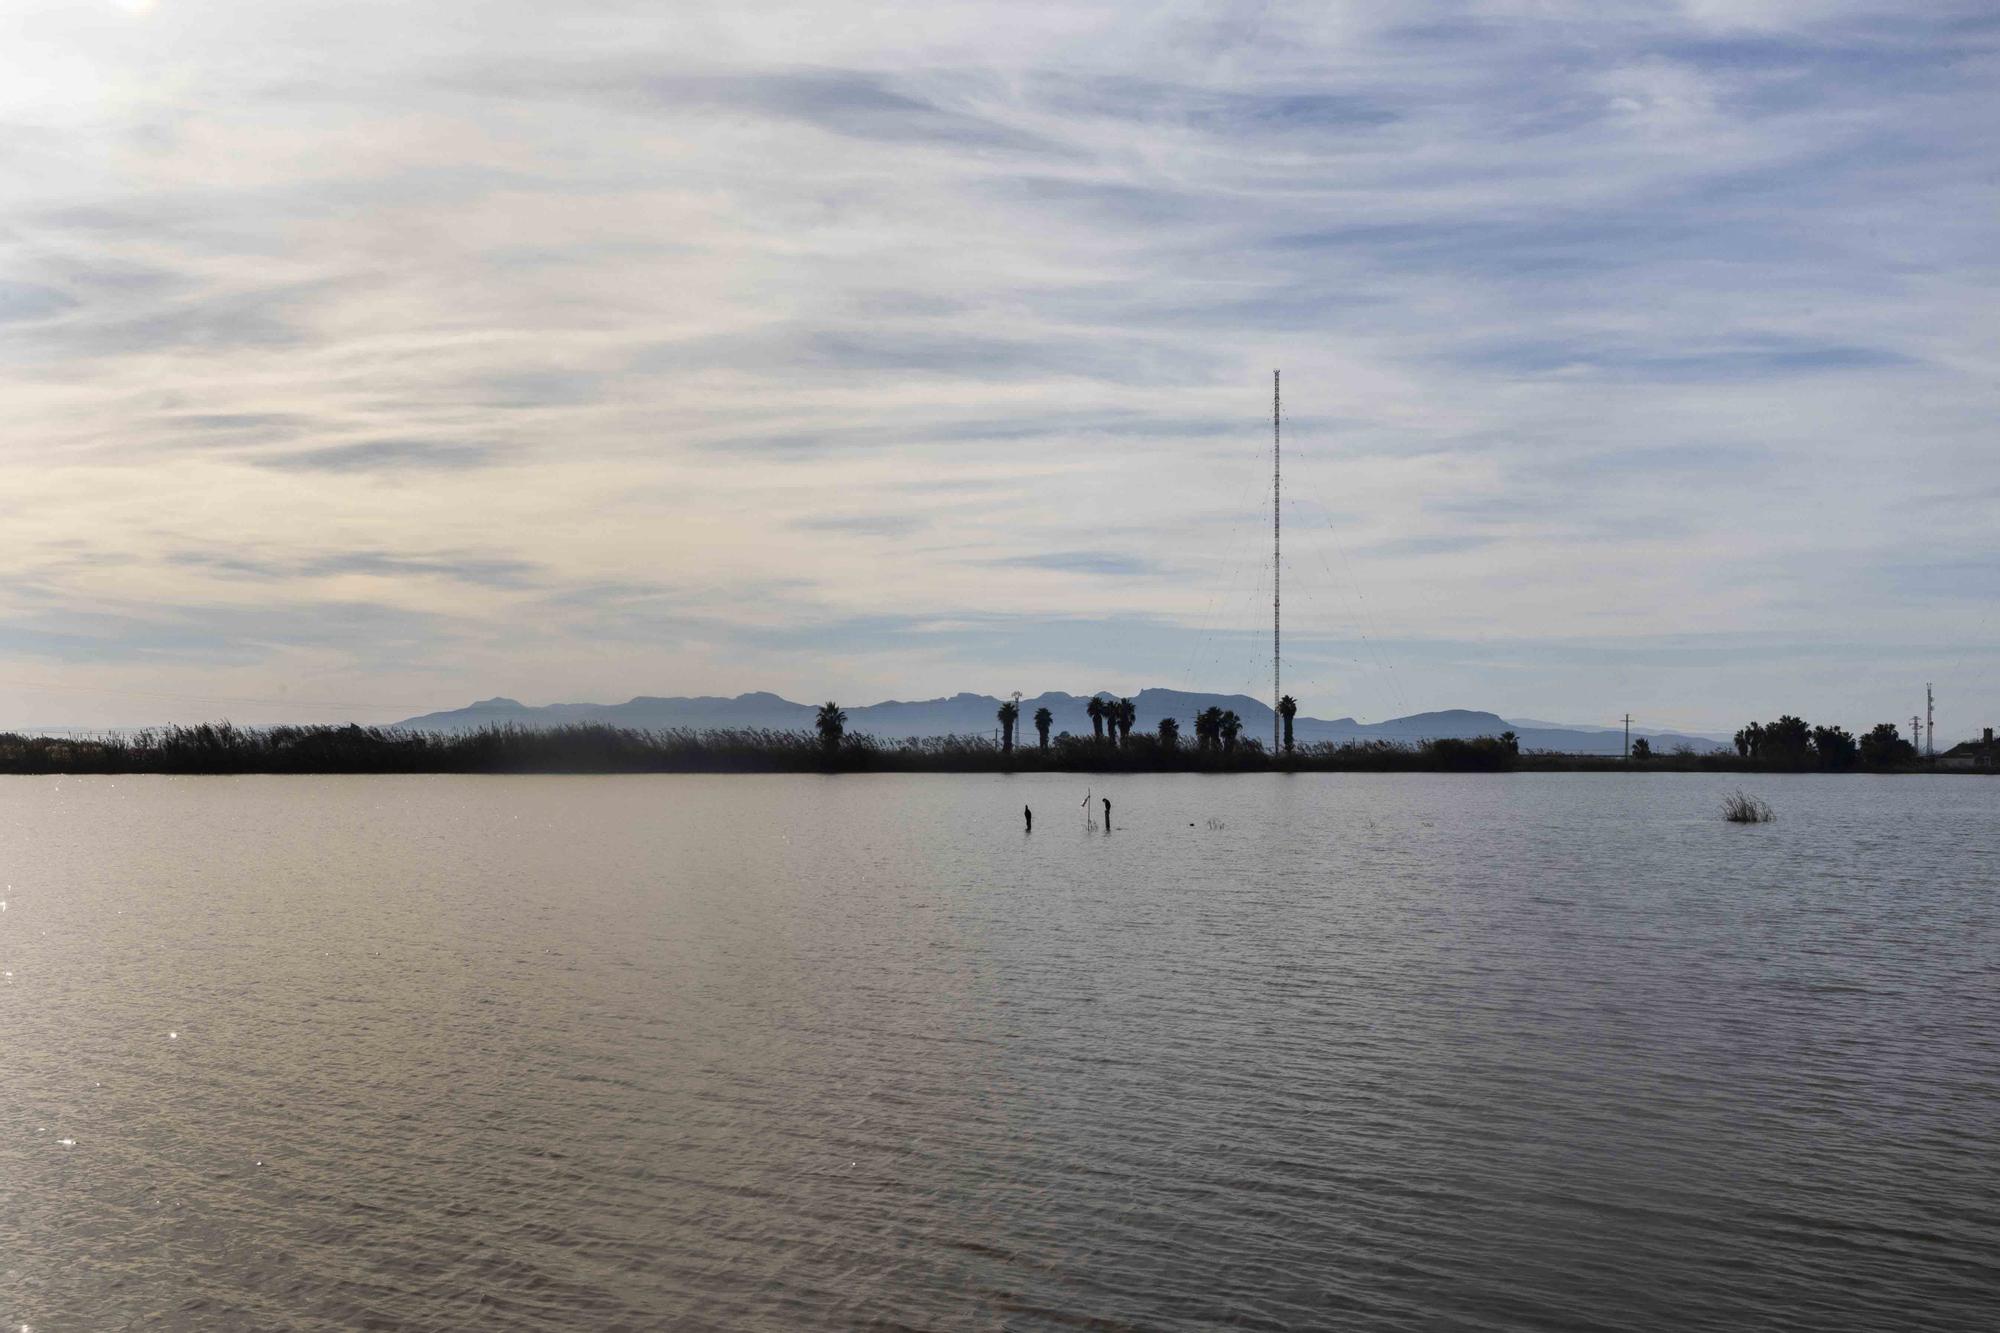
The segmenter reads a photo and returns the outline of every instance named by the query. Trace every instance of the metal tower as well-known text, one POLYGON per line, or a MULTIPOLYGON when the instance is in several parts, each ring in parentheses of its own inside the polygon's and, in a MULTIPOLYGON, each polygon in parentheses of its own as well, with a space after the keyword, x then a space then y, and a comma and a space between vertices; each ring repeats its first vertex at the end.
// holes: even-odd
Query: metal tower
POLYGON ((1927 758, 1935 758, 1934 735, 1934 697, 1931 684, 1927 681, 1926 688, 1925 736, 1924 750, 1927 758))
POLYGON ((1281 479, 1280 424, 1280 371, 1274 368, 1273 377, 1273 700, 1274 730, 1272 752, 1273 756, 1279 754, 1282 722, 1279 714, 1279 706, 1281 699, 1281 520, 1280 515, 1281 479))

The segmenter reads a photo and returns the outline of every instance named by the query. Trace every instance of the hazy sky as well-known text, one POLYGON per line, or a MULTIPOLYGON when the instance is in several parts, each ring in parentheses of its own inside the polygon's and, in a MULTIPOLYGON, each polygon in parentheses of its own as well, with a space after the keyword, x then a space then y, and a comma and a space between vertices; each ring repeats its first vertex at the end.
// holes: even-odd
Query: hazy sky
POLYGON ((1285 369, 1288 456, 1287 669, 1308 715, 1374 718, 1451 705, 1563 720, 1725 728, 1784 709, 1851 726, 1909 717, 1937 681, 1941 740, 2000 719, 2000 346, 2000 13, 1983 3, 908 4, 697 5, 424 0, 6 0, 0 28, 0 727, 197 719, 385 720, 498 693, 532 702, 768 689, 808 699, 1139 687, 1269 690, 1269 372, 1285 369))

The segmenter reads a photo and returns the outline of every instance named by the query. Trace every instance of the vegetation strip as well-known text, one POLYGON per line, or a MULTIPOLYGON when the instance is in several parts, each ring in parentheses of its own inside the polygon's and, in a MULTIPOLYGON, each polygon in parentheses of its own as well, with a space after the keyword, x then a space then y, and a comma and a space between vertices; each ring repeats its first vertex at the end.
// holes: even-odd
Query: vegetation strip
MULTIPOLYGON (((893 741, 846 733, 837 704, 815 730, 629 730, 593 723, 543 730, 500 728, 468 733, 438 734, 352 725, 243 728, 227 723, 181 726, 89 739, 0 734, 0 774, 147 773, 181 774, 290 773, 973 772, 1036 771, 1128 772, 1629 770, 1642 768, 1706 771, 1792 771, 1821 766, 1784 748, 1751 754, 1683 754, 1627 762, 1617 757, 1522 754, 1513 735, 1404 744, 1382 741, 1307 744, 1273 755, 1262 742, 1222 719, 1198 717, 1193 742, 1184 743, 1172 718, 1151 734, 1107 726, 1102 735, 1041 737, 1036 744, 1016 745, 980 737, 951 736, 893 741)), ((1914 768, 1900 753, 1876 772, 1914 768)), ((1869 768, 1864 748, 1853 765, 1869 768)))

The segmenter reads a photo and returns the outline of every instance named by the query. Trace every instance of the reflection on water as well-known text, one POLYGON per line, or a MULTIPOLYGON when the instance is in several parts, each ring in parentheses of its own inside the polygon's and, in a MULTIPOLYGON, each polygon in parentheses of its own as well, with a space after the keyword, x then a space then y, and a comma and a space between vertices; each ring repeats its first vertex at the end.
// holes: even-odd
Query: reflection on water
POLYGON ((1991 1328, 2000 1297, 1999 783, 1975 778, 1761 778, 1776 825, 1725 825, 1718 804, 1737 779, 1642 775, 1101 777, 1117 831, 1085 830, 1081 780, 1047 777, 5 779, 0 785, 0 1181, 0 1319, 40 1329, 662 1328, 1991 1328))

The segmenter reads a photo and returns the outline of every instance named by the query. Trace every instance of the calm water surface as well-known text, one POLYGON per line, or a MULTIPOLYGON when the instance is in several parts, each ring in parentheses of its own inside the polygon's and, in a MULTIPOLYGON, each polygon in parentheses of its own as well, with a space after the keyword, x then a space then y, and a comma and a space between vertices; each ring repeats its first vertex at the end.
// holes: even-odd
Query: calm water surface
POLYGON ((1717 816, 1732 779, 1647 775, 1025 777, 0 779, 0 1319, 42 1332, 119 1329, 1994 1329, 2000 1302, 2000 782, 1976 778, 1756 778, 1779 823, 1736 828, 1717 816), (1112 833, 1083 828, 1085 786, 1114 800, 1112 833))

